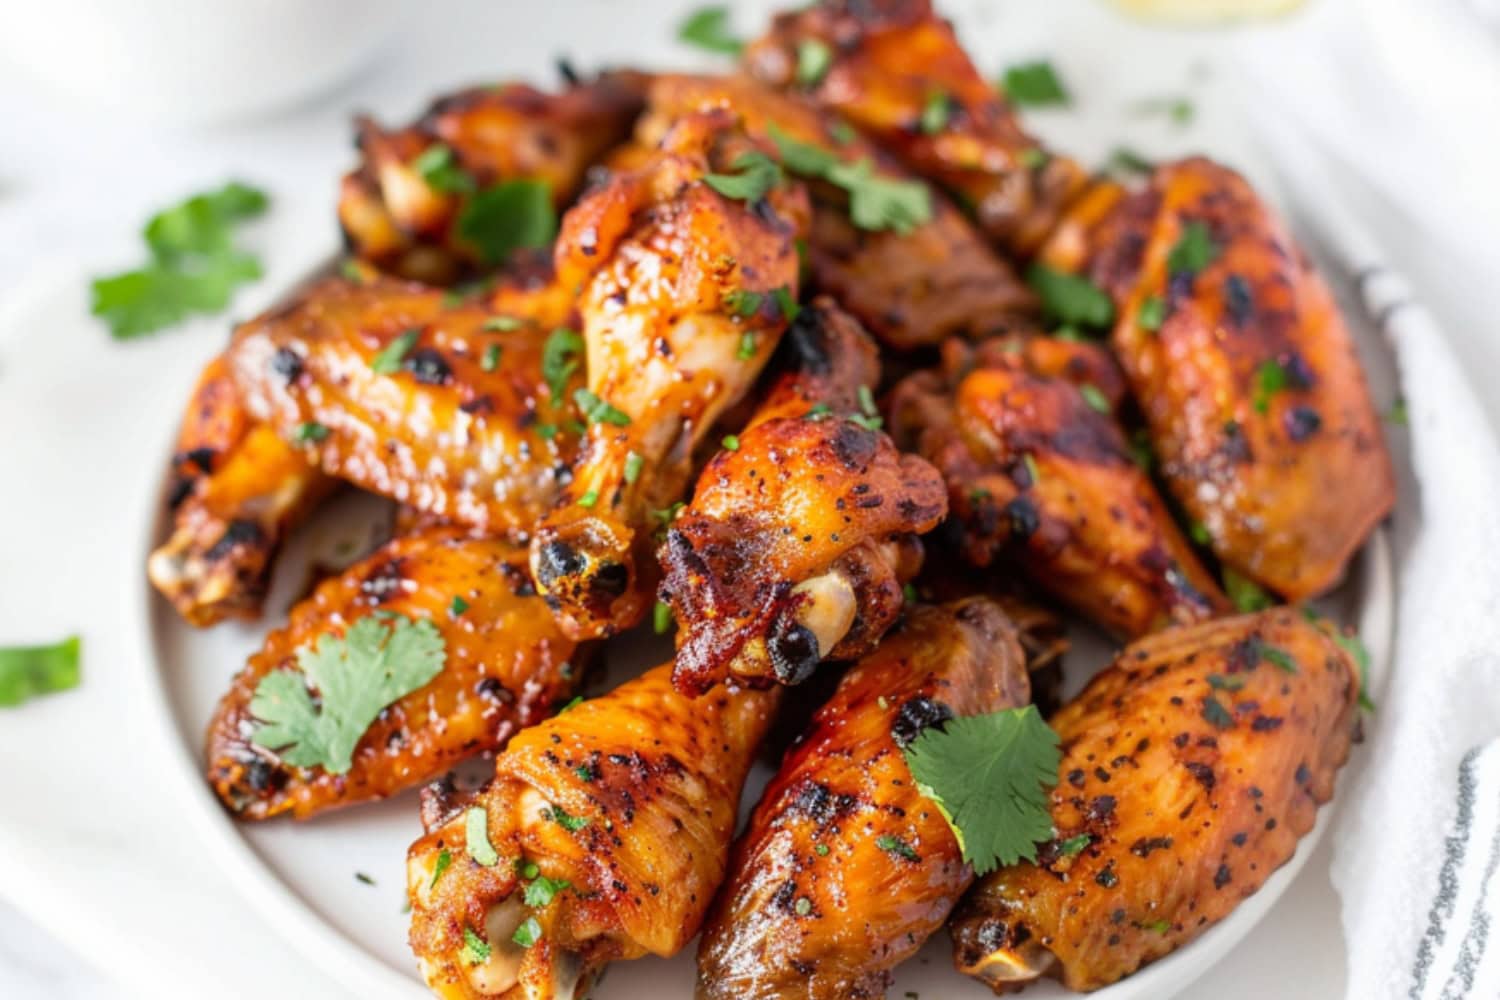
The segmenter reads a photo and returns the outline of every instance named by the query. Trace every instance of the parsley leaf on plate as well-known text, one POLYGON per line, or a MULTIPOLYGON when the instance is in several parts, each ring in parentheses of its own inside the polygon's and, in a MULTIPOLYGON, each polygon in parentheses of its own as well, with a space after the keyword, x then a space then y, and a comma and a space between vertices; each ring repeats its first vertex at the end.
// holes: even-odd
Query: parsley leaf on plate
POLYGON ((457 230, 460 236, 476 248, 486 263, 503 263, 514 250, 543 247, 550 243, 556 235, 558 223, 550 186, 545 180, 516 179, 499 183, 476 194, 465 207, 457 221, 457 230))
POLYGON ((1064 105, 1069 103, 1069 96, 1052 64, 1044 59, 1010 66, 1004 72, 1000 87, 1006 96, 1017 105, 1031 107, 1053 105, 1064 105))
POLYGON ((71 636, 54 644, 22 647, 0 647, 0 706, 11 707, 19 705, 33 697, 77 688, 80 678, 80 654, 81 642, 78 636, 71 636))
POLYGON ((1052 827, 1047 790, 1056 784, 1061 756, 1057 736, 1033 706, 950 720, 942 729, 928 728, 902 752, 922 793, 938 805, 953 828, 964 857, 980 875, 1023 858, 1035 860, 1037 843, 1050 839, 1052 827))
POLYGON ((743 42, 732 34, 729 27, 730 11, 726 5, 713 5, 697 9, 680 24, 677 37, 680 41, 709 51, 736 56, 743 48, 743 42))
POLYGON ((1114 307, 1112 301, 1104 291, 1084 277, 1059 271, 1042 264, 1033 264, 1026 271, 1026 281, 1040 297, 1044 314, 1062 323, 1078 326, 1100 328, 1109 326, 1114 320, 1114 307))
POLYGON ((385 707, 431 681, 443 668, 446 655, 444 639, 430 621, 378 613, 356 621, 342 637, 327 632, 296 652, 300 671, 277 670, 260 679, 251 702, 251 714, 262 723, 251 736, 252 743, 274 751, 287 763, 299 767, 322 766, 328 773, 345 774, 352 768, 354 750, 367 729, 385 707), (319 703, 314 703, 308 686, 318 691, 319 703))

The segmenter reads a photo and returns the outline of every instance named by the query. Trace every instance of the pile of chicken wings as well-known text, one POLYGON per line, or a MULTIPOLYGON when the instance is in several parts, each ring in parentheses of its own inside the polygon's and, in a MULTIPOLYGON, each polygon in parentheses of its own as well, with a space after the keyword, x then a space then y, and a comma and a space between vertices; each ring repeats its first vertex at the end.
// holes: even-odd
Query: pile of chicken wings
POLYGON ((352 260, 238 330, 192 391, 169 478, 170 535, 148 560, 152 583, 191 625, 259 616, 278 546, 334 490, 353 486, 399 504, 392 538, 300 601, 231 683, 207 733, 207 777, 228 810, 244 820, 313 815, 423 785, 423 835, 408 856, 412 948, 434 993, 451 997, 581 997, 609 962, 678 952, 697 936, 700 998, 882 997, 892 968, 947 924, 958 969, 1000 992, 1050 974, 1077 991, 1104 987, 1191 940, 1264 883, 1311 827, 1357 732, 1360 667, 1336 626, 1294 606, 1329 590, 1394 500, 1393 473, 1353 343, 1325 285, 1274 213, 1234 170, 1202 157, 1164 164, 1130 181, 1094 174, 1035 140, 925 0, 828 0, 779 16, 728 76, 607 72, 548 94, 519 83, 462 91, 397 131, 358 122, 359 165, 343 181, 337 208, 352 260), (1039 702, 1062 743, 1048 843, 977 880, 947 819, 914 783, 901 749, 929 726, 1039 702), (318 640, 374 615, 429 620, 448 650, 440 673, 379 711, 341 774, 291 761, 256 741, 255 688, 318 640), (553 245, 489 260, 458 223, 470 190, 434 185, 413 163, 439 145, 479 188, 521 178, 545 183, 561 220, 553 245), (590 658, 616 635, 649 622, 676 631, 673 658, 602 696, 572 704, 590 658), (1050 674, 1064 645, 1057 608, 1127 644, 1077 697, 1058 707, 1050 674), (778 717, 806 720, 738 840, 734 824, 746 774, 778 717), (1093 291, 1093 331, 1057 315, 1045 282, 1093 291), (445 777, 456 762, 492 753, 493 780, 468 790, 445 777), (1271 606, 1242 614, 1221 583, 1230 575, 1271 606), (499 863, 469 851, 476 821, 499 863), (1263 662, 1272 647, 1295 669, 1263 662))

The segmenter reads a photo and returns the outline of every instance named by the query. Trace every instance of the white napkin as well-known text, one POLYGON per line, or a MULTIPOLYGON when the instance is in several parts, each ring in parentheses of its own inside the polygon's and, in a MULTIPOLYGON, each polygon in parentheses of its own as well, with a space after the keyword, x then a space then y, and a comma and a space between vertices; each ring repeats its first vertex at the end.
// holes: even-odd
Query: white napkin
MULTIPOLYGON (((1350 999, 1500 998, 1500 925, 1500 617, 1500 516, 1500 454, 1493 431, 1449 340, 1344 200, 1353 172, 1379 191, 1422 191, 1414 206, 1448 246, 1444 265, 1464 269, 1495 252, 1494 173, 1483 191, 1468 179, 1493 146, 1473 146, 1459 161, 1449 157, 1475 129, 1493 136, 1500 97, 1500 51, 1475 20, 1465 22, 1452 2, 1420 6, 1434 16, 1409 36, 1416 49, 1432 43, 1437 26, 1449 25, 1452 60, 1426 60, 1431 86, 1413 91, 1399 73, 1383 74, 1379 48, 1366 47, 1357 67, 1335 33, 1352 25, 1325 12, 1323 36, 1303 33, 1295 45, 1245 50, 1245 60, 1256 80, 1258 108, 1251 106, 1301 219, 1356 283, 1365 308, 1394 346, 1409 417, 1412 464, 1421 497, 1400 526, 1397 632, 1392 676, 1365 728, 1364 766, 1348 776, 1335 835, 1334 884, 1342 898, 1350 999), (1329 109, 1350 107, 1351 82, 1360 106, 1369 109, 1420 106, 1420 117, 1400 119, 1432 139, 1387 134, 1391 120, 1378 114, 1333 116, 1329 109), (1475 44, 1493 46, 1493 64, 1469 62, 1475 44), (1487 118, 1465 118, 1476 97, 1488 102, 1487 118), (1435 99, 1461 93, 1454 107, 1435 99)), ((1365 8, 1365 14, 1390 19, 1372 32, 1385 40, 1415 23, 1387 2, 1365 8)), ((1500 269, 1476 268, 1488 291, 1500 269)), ((1471 369, 1467 374, 1482 384, 1491 372, 1471 369)), ((1500 334, 1500 322, 1490 319, 1489 336, 1500 334)))

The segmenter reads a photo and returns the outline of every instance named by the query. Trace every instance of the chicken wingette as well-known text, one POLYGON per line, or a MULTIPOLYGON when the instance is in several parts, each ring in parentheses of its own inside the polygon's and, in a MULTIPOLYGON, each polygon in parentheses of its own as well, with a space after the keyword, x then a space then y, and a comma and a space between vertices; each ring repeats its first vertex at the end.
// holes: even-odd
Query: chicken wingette
MULTIPOLYGON (((826 180, 810 183, 814 214, 805 249, 812 282, 835 299, 884 343, 901 350, 936 344, 952 335, 983 336, 1001 332, 1034 313, 1037 305, 1031 292, 952 204, 935 192, 924 192, 930 207, 929 218, 919 223, 875 230, 858 225, 851 215, 849 193, 826 180)), ((683 113, 721 108, 736 113, 747 132, 773 145, 789 170, 799 166, 793 145, 811 149, 844 164, 870 163, 878 166, 881 176, 900 183, 913 184, 909 175, 841 120, 820 111, 804 99, 777 91, 742 76, 718 77, 662 75, 651 84, 648 112, 637 126, 637 139, 651 143, 671 121, 683 113)))
POLYGON ((1000 991, 1054 974, 1071 990, 1098 990, 1188 942, 1225 916, 1292 856, 1300 837, 1312 828, 1319 805, 1329 800, 1355 731, 1360 680, 1357 664, 1329 626, 1286 608, 1164 631, 1132 644, 1050 721, 1064 752, 1050 806, 1056 838, 1039 850, 1036 863, 1018 862, 979 881, 952 923, 956 965, 1000 991))
POLYGON ((678 501, 690 478, 694 451, 722 412, 739 400, 765 365, 788 323, 798 295, 798 241, 805 235, 809 210, 805 188, 782 177, 774 161, 735 126, 733 114, 722 111, 682 116, 635 169, 618 171, 582 199, 566 216, 556 249, 557 281, 576 292, 587 351, 587 388, 575 394, 588 425, 584 446, 569 482, 532 540, 534 580, 570 633, 580 638, 610 635, 637 622, 652 604, 652 513, 678 501))
POLYGON ((577 448, 576 413, 569 393, 580 385, 581 346, 575 333, 557 326, 568 315, 549 294, 502 287, 487 301, 456 301, 437 290, 391 279, 350 280, 336 276, 314 284, 289 304, 240 326, 228 353, 246 406, 326 473, 425 512, 493 533, 520 536, 527 535, 556 498, 577 448), (525 302, 530 312, 497 311, 505 301, 525 302))
POLYGON ((517 212, 517 199, 507 196, 507 182, 533 182, 546 185, 552 207, 566 207, 583 184, 589 167, 627 135, 643 101, 645 78, 635 73, 607 73, 552 96, 520 83, 468 89, 439 100, 415 124, 389 132, 367 118, 357 120, 357 143, 363 160, 342 182, 337 213, 353 253, 392 274, 441 285, 501 263, 483 231, 497 214, 517 212))
POLYGON ((805 92, 815 101, 845 117, 903 160, 913 171, 941 185, 973 213, 980 226, 997 246, 1016 256, 1028 256, 1051 231, 1063 209, 1086 188, 1087 174, 1071 159, 1050 153, 1022 129, 1008 100, 976 68, 959 43, 950 24, 936 15, 929 0, 820 0, 810 6, 777 16, 768 35, 746 47, 744 62, 751 74, 775 86, 805 92))
POLYGON ((870 651, 903 611, 903 586, 921 567, 920 535, 936 526, 946 512, 946 491, 940 475, 920 457, 900 454, 881 430, 871 393, 881 374, 877 348, 858 324, 825 297, 801 309, 777 355, 783 366, 750 423, 703 470, 690 503, 670 523, 659 556, 664 572, 662 594, 670 601, 679 626, 674 681, 683 692, 699 693, 728 676, 753 685, 801 683, 823 658, 851 659, 870 651))
POLYGON ((1026 665, 1015 629, 995 602, 973 597, 940 607, 920 606, 878 648, 849 671, 770 783, 731 857, 729 874, 700 941, 697 996, 703 1000, 798 998, 837 1000, 884 997, 892 968, 914 953, 943 922, 975 876, 942 812, 919 791, 901 751, 926 728, 952 718, 1021 707, 1030 701, 1026 665))
POLYGON ((269 584, 272 562, 288 530, 330 490, 332 484, 296 447, 247 413, 225 357, 220 355, 205 368, 189 400, 174 452, 167 501, 172 519, 171 535, 148 558, 147 571, 151 582, 189 624, 204 627, 228 618, 258 618, 269 584))
POLYGON ((1393 470, 1358 357, 1335 301, 1285 227, 1239 174, 1206 159, 1196 158, 1159 166, 1144 189, 1127 194, 1101 186, 1083 224, 1065 225, 1042 259, 1059 270, 1080 270, 1116 302, 1113 344, 1145 416, 1163 479, 1223 562, 1293 602, 1313 597, 1337 583, 1347 562, 1395 502, 1393 470))
MULTIPOLYGON (((436 779, 464 758, 501 748, 512 734, 541 720, 571 695, 582 673, 573 642, 562 634, 528 580, 525 547, 501 540, 475 537, 456 527, 429 527, 396 539, 315 589, 312 595, 292 609, 287 627, 274 631, 237 676, 216 710, 207 739, 208 778, 227 807, 240 818, 261 820, 287 812, 300 819, 334 807, 375 799, 436 779), (325 765, 297 766, 257 737, 265 725, 257 716, 264 679, 278 671, 297 671, 314 648, 349 634, 363 619, 396 620, 393 616, 432 623, 446 651, 440 672, 431 680, 383 708, 358 739, 346 770, 325 765)), ((324 713, 336 711, 335 691, 319 691, 324 713)))
POLYGON ((696 700, 675 691, 668 663, 520 734, 497 759, 494 781, 468 800, 435 797, 425 807, 429 831, 408 854, 408 893, 412 908, 410 941, 429 987, 440 997, 566 1000, 581 996, 609 961, 676 954, 697 932, 725 869, 741 787, 774 707, 777 694, 722 687, 696 700))
POLYGON ((895 440, 927 458, 943 473, 963 554, 977 566, 1013 557, 1038 585, 1117 636, 1138 637, 1169 624, 1199 621, 1228 610, 1227 601, 1179 531, 1147 475, 1137 464, 1103 394, 1059 377, 1038 376, 1027 368, 1025 353, 978 352, 979 368, 915 373, 897 386, 890 405, 895 440))

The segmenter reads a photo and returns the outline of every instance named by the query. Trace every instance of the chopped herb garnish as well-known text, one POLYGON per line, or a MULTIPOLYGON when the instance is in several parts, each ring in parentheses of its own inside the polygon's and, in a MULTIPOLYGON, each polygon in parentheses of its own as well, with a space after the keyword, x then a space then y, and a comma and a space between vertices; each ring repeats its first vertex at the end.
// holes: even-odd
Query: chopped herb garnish
POLYGON ((898 837, 886 834, 877 838, 876 845, 879 849, 905 860, 916 862, 921 860, 921 856, 909 843, 898 837))
POLYGON ((524 901, 526 905, 535 908, 540 908, 549 905, 559 893, 572 886, 568 880, 556 880, 540 875, 527 884, 524 891, 524 901))
POLYGON ((501 345, 492 343, 487 346, 484 353, 481 358, 481 369, 486 372, 494 372, 498 367, 502 351, 501 345))
POLYGON ((452 148, 439 142, 427 148, 412 161, 412 168, 433 191, 445 194, 461 194, 472 193, 476 187, 475 179, 457 163, 452 148))
POLYGON ((779 286, 772 291, 772 295, 783 318, 789 323, 794 322, 802 309, 786 286, 779 286))
POLYGON ((345 774, 351 769, 354 749, 370 725, 387 706, 428 683, 442 671, 446 656, 444 639, 432 622, 384 612, 359 619, 341 636, 326 632, 295 652, 299 670, 275 670, 260 679, 250 703, 251 714, 262 723, 251 735, 251 743, 274 751, 286 763, 298 768, 320 766, 330 774, 345 774), (315 704, 308 688, 318 691, 320 701, 315 704))
POLYGON ((624 464, 623 477, 627 484, 632 484, 637 480, 644 465, 644 458, 636 452, 632 451, 627 454, 624 464))
POLYGON ((470 928, 465 926, 463 932, 464 942, 462 953, 465 960, 471 965, 479 965, 488 961, 492 954, 491 946, 482 939, 470 928))
POLYGON ((582 781, 586 783, 592 783, 596 778, 595 770, 590 766, 586 764, 574 768, 574 774, 582 781))
POLYGON ((1095 328, 1109 327, 1114 318, 1114 306, 1106 293, 1084 277, 1055 270, 1043 264, 1033 264, 1027 269, 1026 280, 1040 297, 1044 313, 1049 317, 1062 323, 1095 328))
POLYGON ((935 135, 943 131, 951 118, 952 103, 948 94, 941 90, 935 90, 927 97, 919 118, 919 128, 924 134, 935 135))
POLYGON ((673 622, 671 605, 662 601, 656 601, 653 612, 653 630, 657 635, 665 634, 671 629, 673 622))
POLYGON ((825 857, 830 853, 830 849, 827 844, 819 843, 814 846, 814 852, 821 857, 825 857))
POLYGON ((75 635, 48 645, 6 647, 0 648, 0 706, 11 707, 19 705, 33 697, 69 690, 78 686, 80 679, 80 660, 81 640, 75 635))
POLYGON ((1207 546, 1211 543, 1212 537, 1207 527, 1200 522, 1193 521, 1188 524, 1188 533, 1192 541, 1199 545, 1207 546))
POLYGON ((517 873, 524 879, 528 880, 537 878, 540 874, 538 866, 533 862, 519 858, 514 862, 517 873))
POLYGON ((903 599, 906 604, 915 604, 919 599, 918 589, 912 582, 908 582, 902 585, 903 599))
POLYGON ((817 145, 800 141, 788 135, 772 121, 767 128, 768 135, 776 145, 784 167, 791 172, 805 176, 819 178, 825 177, 829 171, 840 163, 839 158, 833 153, 817 145))
POLYGON ((449 609, 450 613, 453 617, 459 617, 467 611, 470 605, 462 596, 456 595, 452 598, 449 609))
POLYGON ((1137 313, 1137 324, 1143 329, 1150 331, 1159 331, 1164 322, 1166 310, 1164 301, 1160 296, 1151 295, 1142 300, 1137 313))
POLYGON ((488 319, 482 324, 481 329, 487 332, 511 332, 522 328, 525 324, 523 320, 509 316, 496 316, 488 319))
POLYGON ((825 403, 818 403, 809 409, 803 416, 804 419, 816 422, 828 418, 832 413, 831 407, 825 403))
POLYGON ((1207 682, 1212 689, 1232 692, 1240 690, 1246 685, 1248 678, 1243 675, 1230 675, 1210 674, 1207 678, 1207 682))
POLYGON ((1061 856, 1071 857, 1080 853, 1094 840, 1091 834, 1084 833, 1066 839, 1057 843, 1057 853, 1061 856))
POLYGON ((586 508, 591 508, 597 505, 599 495, 597 489, 589 489, 581 495, 577 501, 578 506, 586 508))
POLYGON ((859 133, 847 122, 842 120, 837 120, 830 125, 828 131, 835 141, 841 145, 848 145, 856 141, 859 133))
POLYGON ((389 375, 399 371, 403 361, 418 339, 422 330, 418 328, 410 328, 399 334, 383 347, 372 359, 370 363, 371 370, 378 374, 389 375))
POLYGON ((1009 66, 1004 72, 1000 87, 1006 97, 1018 105, 1031 107, 1068 104, 1069 96, 1052 64, 1044 59, 1009 66))
POLYGON ((690 15, 680 24, 677 36, 680 41, 713 52, 730 55, 737 55, 743 50, 743 42, 732 34, 729 27, 730 11, 727 6, 715 5, 701 8, 690 15))
POLYGON ((1109 168, 1119 173, 1132 174, 1148 174, 1154 170, 1154 163, 1137 152, 1127 147, 1117 147, 1111 152, 1108 164, 1109 168))
POLYGON ((589 824, 590 820, 585 817, 574 817, 558 806, 552 806, 546 813, 545 818, 549 819, 570 832, 576 832, 589 824))
POLYGON ((438 856, 434 865, 432 877, 429 883, 429 890, 435 887, 439 879, 451 864, 452 860, 451 852, 447 848, 443 848, 439 852, 438 856))
POLYGON ((1158 919, 1147 923, 1142 923, 1137 925, 1140 929, 1160 934, 1165 934, 1171 929, 1171 923, 1165 919, 1158 919))
POLYGON ((1131 435, 1127 444, 1133 461, 1143 471, 1149 473, 1155 464, 1153 451, 1151 446, 1149 432, 1144 428, 1137 428, 1131 435))
POLYGON ((605 423, 621 427, 628 426, 631 422, 629 416, 589 390, 580 388, 573 393, 573 400, 589 424, 605 423))
POLYGON ((799 916, 807 916, 812 912, 813 905, 810 899, 804 895, 796 899, 794 903, 794 912, 799 916))
POLYGON ((477 248, 484 263, 502 264, 514 250, 544 247, 555 238, 558 222, 550 185, 544 180, 516 179, 502 182, 480 192, 470 200, 457 220, 457 231, 460 237, 477 248))
POLYGON ((269 201, 263 192, 239 183, 231 183, 216 191, 198 194, 151 217, 143 234, 152 258, 143 268, 95 279, 91 284, 91 313, 105 320, 114 339, 130 339, 178 324, 194 313, 212 314, 224 310, 238 285, 262 277, 258 259, 233 247, 233 228, 237 223, 263 214, 269 201))
POLYGON ((1036 170, 1045 166, 1051 159, 1050 154, 1038 147, 1030 147, 1020 151, 1016 156, 1017 161, 1024 167, 1030 170, 1036 170))
POLYGON ((797 55, 796 82, 803 87, 812 87, 820 83, 831 67, 834 53, 828 44, 818 39, 804 39, 798 44, 797 55))
POLYGON ((651 516, 658 521, 663 528, 670 526, 677 516, 679 512, 686 504, 681 501, 676 501, 667 508, 657 509, 652 511, 651 516))
POLYGON ((725 450, 733 452, 738 450, 740 445, 739 439, 737 435, 730 434, 724 436, 721 441, 721 445, 725 450))
POLYGON ((943 729, 926 728, 903 752, 920 792, 938 805, 955 832, 964 857, 980 875, 1023 858, 1035 861, 1037 843, 1049 839, 1052 829, 1047 790, 1056 784, 1060 755, 1057 736, 1032 705, 1021 708, 950 720, 943 729))
POLYGON ((1269 411, 1270 400, 1272 396, 1288 387, 1290 380, 1286 369, 1277 359, 1268 359, 1257 367, 1255 375, 1255 389, 1253 399, 1253 407, 1257 413, 1265 414, 1269 411))
POLYGON ((558 400, 562 398, 567 382, 580 365, 579 353, 585 348, 584 338, 578 333, 568 328, 556 328, 544 344, 541 369, 553 399, 558 400))
POLYGON ((1213 239, 1206 224, 1198 220, 1191 220, 1184 225, 1181 234, 1169 253, 1167 264, 1170 275, 1183 274, 1195 275, 1204 269, 1218 256, 1219 248, 1213 239))
POLYGON ((341 276, 346 280, 356 285, 362 285, 366 274, 357 260, 347 259, 341 262, 339 269, 341 276))
POLYGON ((736 355, 737 360, 748 360, 754 357, 756 350, 756 338, 754 332, 747 330, 741 336, 736 355))
POLYGON ((1135 114, 1143 116, 1166 115, 1174 124, 1184 126, 1192 122, 1196 109, 1191 99, 1184 96, 1173 97, 1169 96, 1138 101, 1131 107, 1135 114))
POLYGON ((364 884, 372 886, 376 885, 375 880, 367 874, 362 872, 355 872, 354 876, 356 880, 364 884))
POLYGON ((734 289, 724 294, 723 300, 725 305, 734 316, 747 317, 754 315, 760 308, 764 300, 763 293, 742 289, 734 289))
MULTIPOLYGON (((1344 632, 1335 628, 1326 629, 1331 638, 1354 659, 1360 680, 1360 690, 1357 702, 1361 710, 1374 713, 1376 706, 1368 692, 1369 670, 1371 659, 1367 648, 1358 634, 1344 632)), ((1316 616, 1308 609, 1304 609, 1310 621, 1317 621, 1316 616)))
POLYGON ((850 219, 860 228, 872 231, 891 230, 903 235, 931 220, 931 192, 920 182, 885 178, 875 175, 872 160, 864 158, 853 164, 840 164, 828 170, 827 179, 850 193, 850 219))
POLYGON ((1023 463, 1025 467, 1030 481, 1030 485, 1034 486, 1040 482, 1041 476, 1039 469, 1032 453, 1028 452, 1023 455, 1023 463))
POLYGON ((524 948, 530 947, 543 937, 542 927, 535 917, 531 916, 526 919, 516 930, 512 936, 512 942, 524 948))
POLYGON ((292 437, 294 442, 300 444, 316 443, 325 440, 330 432, 328 427, 318 422, 308 421, 299 424, 294 428, 292 437))
POLYGON ((1079 390, 1086 404, 1092 409, 1102 414, 1108 414, 1112 412, 1111 405, 1101 390, 1091 384, 1086 383, 1079 386, 1079 390))
POLYGON ((760 200, 781 181, 782 173, 779 165, 763 153, 754 151, 741 154, 732 164, 733 174, 709 173, 702 178, 710 188, 727 198, 744 201, 748 203, 760 200))
POLYGON ((1212 694, 1205 697, 1201 716, 1212 725, 1219 729, 1233 728, 1234 720, 1232 715, 1212 694))
POLYGON ((1275 598, 1252 580, 1226 566, 1223 571, 1223 581, 1226 594, 1237 610, 1246 613, 1263 610, 1274 606, 1275 598))
POLYGON ((1385 421, 1395 426, 1408 426, 1408 413, 1406 400, 1402 397, 1397 397, 1393 402, 1385 415, 1385 421))
POLYGON ((491 867, 497 864, 499 860, 498 854, 488 839, 487 826, 487 812, 483 807, 475 806, 468 809, 465 814, 466 851, 471 859, 481 866, 491 867))
POLYGON ((1258 642, 1257 647, 1261 659, 1269 662, 1284 672, 1294 674, 1298 672, 1298 668, 1296 662, 1288 652, 1278 647, 1258 642))

